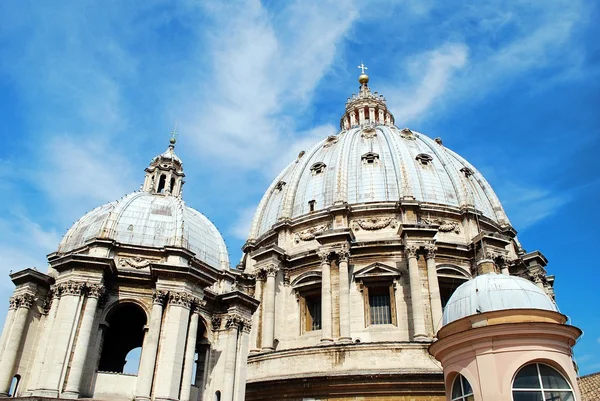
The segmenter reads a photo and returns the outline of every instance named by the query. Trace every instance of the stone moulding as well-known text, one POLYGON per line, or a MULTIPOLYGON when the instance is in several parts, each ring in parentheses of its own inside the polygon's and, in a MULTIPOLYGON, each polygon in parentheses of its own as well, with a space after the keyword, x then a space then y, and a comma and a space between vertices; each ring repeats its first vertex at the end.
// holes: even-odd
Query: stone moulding
POLYGON ((320 233, 325 231, 329 228, 328 225, 322 225, 314 227, 295 233, 295 242, 298 243, 302 241, 309 241, 315 239, 316 235, 320 234, 320 233))
POLYGON ((137 256, 133 256, 135 257, 119 257, 119 266, 124 267, 132 267, 138 269, 144 268, 149 266, 154 261, 142 258, 143 257, 137 256))
POLYGON ((358 219, 353 222, 353 227, 356 231, 361 229, 370 231, 383 229, 389 226, 392 228, 396 228, 398 222, 392 217, 383 218, 381 217, 375 217, 371 218, 363 219, 358 219))
POLYGON ((423 223, 428 224, 435 224, 439 225, 439 231, 444 232, 452 232, 452 231, 457 234, 460 234, 460 227, 458 223, 450 221, 448 221, 440 219, 422 219, 423 223))

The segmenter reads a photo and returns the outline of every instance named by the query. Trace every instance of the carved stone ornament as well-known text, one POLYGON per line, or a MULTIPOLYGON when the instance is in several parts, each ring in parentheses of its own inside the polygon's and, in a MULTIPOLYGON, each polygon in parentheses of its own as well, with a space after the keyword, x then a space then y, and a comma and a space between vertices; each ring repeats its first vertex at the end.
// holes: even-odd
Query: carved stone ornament
POLYGON ((338 258, 339 262, 346 262, 346 264, 349 260, 350 254, 349 250, 347 246, 343 246, 340 248, 335 250, 335 252, 338 258))
POLYGON ((417 254, 419 247, 414 245, 406 245, 405 248, 405 253, 408 258, 414 257, 415 259, 417 256, 417 254))
POLYGON ((181 306, 189 309, 191 306, 192 301, 192 297, 188 294, 183 292, 170 292, 169 295, 169 303, 172 305, 181 306))
POLYGON ((64 283, 57 284, 57 287, 60 292, 62 296, 69 295, 82 295, 83 291, 86 287, 86 282, 72 281, 71 280, 64 283))
POLYGON ((206 305, 206 301, 196 297, 193 297, 191 301, 191 313, 195 313, 199 314, 200 312, 200 308, 206 305))
POLYGON ((17 309, 18 306, 17 301, 15 298, 16 297, 10 297, 9 300, 9 310, 13 309, 17 309))
POLYGON ((105 292, 105 288, 103 285, 99 284, 92 284, 88 286, 88 297, 100 299, 104 293, 105 292))
POLYGON ((320 250, 318 253, 319 259, 320 259, 322 264, 329 263, 329 257, 331 253, 331 251, 329 250, 320 250))
POLYGON ((290 271, 287 269, 282 269, 283 284, 284 286, 288 286, 290 283, 290 271))
POLYGON ((133 257, 120 257, 119 260, 119 265, 122 267, 132 267, 138 269, 144 268, 149 266, 153 261, 146 259, 143 258, 139 256, 135 256, 133 257))
POLYGON ((47 316, 49 312, 53 301, 54 299, 54 295, 55 291, 54 286, 51 286, 42 305, 42 314, 47 316))
POLYGON ((153 304, 157 304, 162 305, 164 306, 168 298, 168 291, 156 290, 153 293, 153 304))
POLYGON ((433 224, 439 225, 439 231, 444 232, 452 232, 452 231, 457 234, 461 233, 460 232, 460 225, 456 222, 443 220, 441 219, 426 219, 422 219, 423 223, 428 225, 433 224))
POLYGON ((211 320, 212 329, 215 330, 219 330, 221 326, 222 318, 219 316, 213 316, 211 320))
POLYGON ((295 233, 295 242, 298 243, 301 241, 308 241, 313 240, 316 236, 322 232, 326 231, 329 227, 328 225, 321 225, 319 226, 313 227, 306 230, 305 230, 295 233))
POLYGON ((225 328, 229 329, 235 327, 240 330, 242 330, 247 333, 249 333, 251 329, 251 320, 237 313, 230 313, 227 317, 225 328))
POLYGON ((386 217, 388 218, 380 217, 374 217, 372 218, 362 219, 358 219, 353 222, 353 228, 357 231, 361 229, 368 230, 379 230, 387 227, 396 228, 397 224, 396 220, 392 217, 386 217))
POLYGON ((400 136, 403 138, 411 140, 415 140, 416 138, 413 132, 408 128, 403 128, 400 132, 400 136))
POLYGON ((269 264, 265 269, 268 278, 269 277, 275 277, 277 274, 279 270, 279 267, 274 264, 269 264))
POLYGON ((437 249, 435 245, 431 244, 426 246, 425 247, 426 254, 426 259, 435 259, 437 249))
POLYGON ((332 135, 328 137, 323 145, 324 148, 326 148, 330 147, 336 143, 338 142, 338 137, 334 135, 332 135))
POLYGON ((16 303, 16 308, 21 308, 21 307, 29 309, 33 305, 34 299, 33 295, 29 294, 20 294, 22 295, 17 295, 11 298, 16 303))
POLYGON ((361 137, 368 139, 371 139, 377 136, 377 132, 375 128, 368 126, 364 128, 361 133, 361 137))

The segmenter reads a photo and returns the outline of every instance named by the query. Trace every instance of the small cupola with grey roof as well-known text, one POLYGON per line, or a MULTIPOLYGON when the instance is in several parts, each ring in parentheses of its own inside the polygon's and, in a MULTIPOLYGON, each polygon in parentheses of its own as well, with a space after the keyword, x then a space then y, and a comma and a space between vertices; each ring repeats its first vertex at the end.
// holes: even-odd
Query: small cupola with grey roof
POLYGON ((185 182, 184 179, 185 175, 183 171, 183 165, 181 159, 175 154, 174 149, 176 141, 175 137, 176 132, 172 131, 169 146, 165 152, 153 158, 149 166, 145 169, 146 175, 142 190, 154 194, 161 194, 181 197, 182 193, 182 187, 185 182))

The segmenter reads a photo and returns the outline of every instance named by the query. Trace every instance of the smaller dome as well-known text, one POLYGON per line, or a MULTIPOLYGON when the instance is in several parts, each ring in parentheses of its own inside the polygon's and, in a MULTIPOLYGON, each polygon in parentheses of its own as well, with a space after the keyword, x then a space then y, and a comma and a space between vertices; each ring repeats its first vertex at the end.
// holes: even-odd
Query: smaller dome
POLYGON ((489 273, 478 276, 459 286, 450 298, 443 312, 443 324, 445 325, 465 317, 492 311, 514 309, 538 309, 558 312, 556 305, 546 294, 543 290, 530 281, 519 277, 493 273, 489 273))
POLYGON ((167 246, 181 247, 195 253, 196 258, 217 269, 227 269, 229 265, 227 249, 224 241, 220 233, 211 221, 198 211, 186 205, 180 197, 146 193, 142 191, 129 194, 119 200, 98 207, 85 215, 71 227, 60 243, 58 252, 64 254, 75 250, 98 238, 103 239, 110 239, 123 244, 156 248, 167 246))

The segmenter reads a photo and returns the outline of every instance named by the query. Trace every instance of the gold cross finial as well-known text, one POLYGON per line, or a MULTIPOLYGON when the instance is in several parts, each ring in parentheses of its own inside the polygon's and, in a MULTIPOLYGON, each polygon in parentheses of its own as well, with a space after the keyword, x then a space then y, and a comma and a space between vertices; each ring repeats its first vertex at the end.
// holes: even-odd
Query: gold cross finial
POLYGON ((178 120, 177 118, 174 129, 172 130, 170 134, 171 136, 170 141, 171 145, 174 145, 176 142, 176 136, 180 134, 176 131, 177 129, 178 124, 178 120))
POLYGON ((365 74, 365 70, 369 70, 368 69, 364 64, 365 63, 361 62, 361 66, 360 64, 357 68, 361 69, 361 73, 364 74, 365 74))

